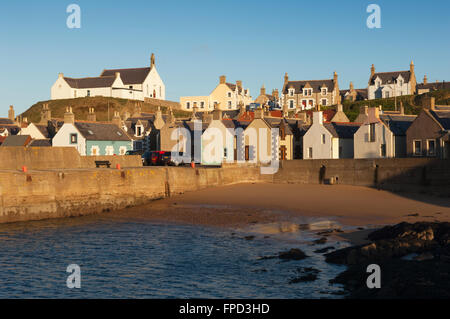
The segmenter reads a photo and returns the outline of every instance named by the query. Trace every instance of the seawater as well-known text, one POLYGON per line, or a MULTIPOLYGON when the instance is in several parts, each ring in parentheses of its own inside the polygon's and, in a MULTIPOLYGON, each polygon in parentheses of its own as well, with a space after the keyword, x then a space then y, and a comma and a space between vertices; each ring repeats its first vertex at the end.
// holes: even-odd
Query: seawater
MULTIPOLYGON (((84 217, 0 225, 0 298, 298 298, 343 298, 338 293, 342 291, 342 287, 329 285, 329 281, 346 268, 325 263, 323 255, 312 252, 324 246, 311 245, 310 241, 315 239, 314 234, 300 231, 275 233, 270 235, 246 230, 234 230, 222 228, 164 223, 140 219, 114 218, 90 216, 84 217), (277 258, 263 260, 259 257, 276 255, 292 248, 300 248, 310 257, 300 261, 282 261, 277 258), (298 277, 297 269, 301 267, 313 267, 321 271, 314 282, 289 284, 290 279, 298 277), (69 289, 65 283, 69 274, 65 271, 69 264, 78 264, 81 268, 81 289, 69 289), (249 234, 256 236, 252 240, 246 239, 249 234)), ((339 247, 342 243, 330 242, 325 245, 339 247)))

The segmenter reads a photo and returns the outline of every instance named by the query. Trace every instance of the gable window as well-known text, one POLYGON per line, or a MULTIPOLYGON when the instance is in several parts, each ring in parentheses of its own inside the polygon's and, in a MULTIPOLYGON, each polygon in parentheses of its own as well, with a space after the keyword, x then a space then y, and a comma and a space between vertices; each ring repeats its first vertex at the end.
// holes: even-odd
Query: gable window
POLYGON ((303 89, 303 95, 306 96, 312 96, 313 91, 312 88, 307 88, 309 89, 303 89))
POLYGON ((308 158, 312 159, 313 157, 313 149, 314 148, 310 147, 308 149, 308 158))
POLYGON ((77 134, 70 134, 70 144, 77 144, 77 134))
POLYGON ((436 145, 435 140, 427 140, 427 155, 430 156, 435 156, 436 154, 436 145))
POLYGON ((90 97, 91 95, 90 90, 87 90, 87 97, 90 97))
POLYGON ((388 92, 389 91, 385 92, 385 98, 389 98, 390 97, 390 93, 388 92))
POLYGON ((189 109, 190 109, 190 102, 186 102, 186 108, 189 109))
POLYGON ((227 158, 227 148, 224 148, 224 152, 223 155, 224 153, 224 158, 227 158))
POLYGON ((324 134, 322 134, 322 141, 321 139, 322 144, 325 144, 326 142, 326 135, 324 134))
POLYGON ((414 156, 422 156, 422 141, 420 140, 414 140, 413 143, 413 152, 414 156))
POLYGON ((376 81, 376 86, 378 89, 381 85, 381 81, 376 81))
POLYGON ((327 88, 322 88, 321 92, 323 96, 324 95, 327 95, 328 93, 327 88))
POLYGON ((136 136, 140 137, 141 136, 142 136, 143 131, 143 127, 140 125, 138 126, 136 126, 136 136))
POLYGON ((375 142, 375 123, 371 123, 370 125, 369 123, 369 132, 368 141, 371 142, 375 142))

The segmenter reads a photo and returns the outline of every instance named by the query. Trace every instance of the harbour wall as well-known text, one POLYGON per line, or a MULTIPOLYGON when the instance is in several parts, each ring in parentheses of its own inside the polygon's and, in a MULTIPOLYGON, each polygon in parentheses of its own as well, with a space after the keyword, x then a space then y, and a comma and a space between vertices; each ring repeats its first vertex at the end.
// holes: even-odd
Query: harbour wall
POLYGON ((373 187, 394 191, 417 192, 425 192, 450 198, 450 160, 421 159, 339 160, 301 160, 281 162, 278 172, 272 175, 262 175, 258 166, 250 165, 227 164, 220 168, 160 167, 143 167, 138 156, 80 157, 75 149, 65 148, 24 148, 17 149, 0 147, 0 223, 85 215, 114 210, 147 203, 153 200, 211 187, 230 185, 240 183, 346 184, 373 187), (95 168, 96 159, 107 159, 113 164, 111 168, 95 168), (28 166, 27 172, 21 170, 22 166, 28 166), (121 169, 114 168, 116 163, 121 165, 121 169))

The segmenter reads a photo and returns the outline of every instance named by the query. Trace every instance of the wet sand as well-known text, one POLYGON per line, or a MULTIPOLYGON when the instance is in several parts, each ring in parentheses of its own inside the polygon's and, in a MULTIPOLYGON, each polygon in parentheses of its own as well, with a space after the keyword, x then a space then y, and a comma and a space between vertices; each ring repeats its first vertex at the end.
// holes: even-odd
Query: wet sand
POLYGON ((187 193, 156 201, 146 205, 127 209, 117 213, 124 214, 128 217, 143 218, 153 220, 228 227, 241 227, 254 224, 288 221, 301 217, 330 219, 347 226, 373 227, 405 221, 409 222, 424 221, 450 221, 450 198, 444 198, 421 194, 398 194, 364 187, 340 185, 307 185, 285 184, 240 184, 230 186, 218 187, 187 193))

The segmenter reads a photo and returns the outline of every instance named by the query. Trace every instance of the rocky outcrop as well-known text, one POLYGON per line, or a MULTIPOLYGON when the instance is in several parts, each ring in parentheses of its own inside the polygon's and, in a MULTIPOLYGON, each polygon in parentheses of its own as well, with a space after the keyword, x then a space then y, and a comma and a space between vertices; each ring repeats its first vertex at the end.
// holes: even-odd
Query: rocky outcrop
POLYGON ((326 262, 349 265, 348 269, 330 282, 343 284, 346 290, 350 292, 349 297, 354 298, 450 298, 450 223, 419 222, 414 224, 404 223, 393 226, 388 226, 367 235, 371 243, 342 249, 326 254, 326 262), (365 283, 369 275, 367 272, 367 266, 376 263, 381 267, 381 289, 369 289, 365 283))

